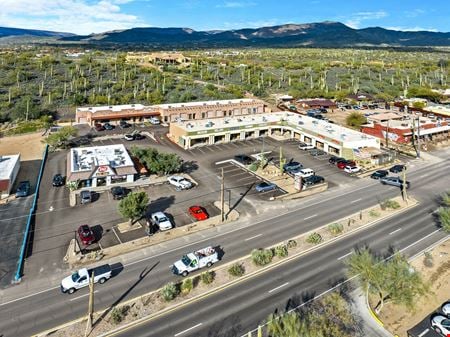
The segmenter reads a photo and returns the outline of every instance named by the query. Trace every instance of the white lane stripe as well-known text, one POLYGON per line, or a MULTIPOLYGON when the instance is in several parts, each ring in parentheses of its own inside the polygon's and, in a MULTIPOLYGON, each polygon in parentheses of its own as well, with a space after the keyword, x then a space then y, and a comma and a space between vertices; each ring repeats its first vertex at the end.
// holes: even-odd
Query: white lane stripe
POLYGON ((185 333, 198 327, 202 325, 202 323, 200 323, 187 329, 175 334, 174 336, 176 337, 185 333))
POLYGON ((352 252, 350 252, 336 259, 339 260, 344 259, 346 257, 354 253, 352 252))
POLYGON ((59 284, 58 286, 54 287, 44 290, 38 292, 25 296, 19 298, 6 302, 0 304, 0 306, 2 306, 19 301, 33 296, 47 292, 53 290, 58 289, 60 288, 59 284))
POLYGON ((403 228, 399 228, 389 233, 389 235, 391 235, 401 230, 403 228))
POLYGON ((361 198, 354 200, 349 203, 352 204, 358 202, 362 200, 362 198, 361 198))
MULTIPOLYGON (((71 299, 68 301, 74 301, 84 297, 89 296, 89 293, 85 294, 71 299)), ((95 289, 94 294, 98 292, 98 290, 96 290, 95 289)))
POLYGON ((315 217, 319 214, 314 214, 314 215, 304 218, 304 220, 307 220, 315 217))
POLYGON ((259 237, 263 235, 264 234, 260 234, 253 236, 244 240, 244 241, 248 241, 259 237))
POLYGON ((418 335, 418 337, 422 337, 428 333, 429 332, 429 328, 427 328, 427 329, 423 331, 423 332, 418 335))
POLYGON ((285 283, 275 288, 272 288, 274 289, 268 291, 268 293, 271 293, 279 289, 288 285, 290 283, 288 282, 285 283))

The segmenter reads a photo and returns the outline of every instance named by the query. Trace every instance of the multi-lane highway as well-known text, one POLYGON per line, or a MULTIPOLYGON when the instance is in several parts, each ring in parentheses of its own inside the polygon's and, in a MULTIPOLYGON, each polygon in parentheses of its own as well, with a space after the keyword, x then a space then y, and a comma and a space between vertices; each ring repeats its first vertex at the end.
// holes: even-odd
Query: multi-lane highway
MULTIPOLYGON (((168 318, 161 318, 133 332, 132 335, 172 336, 197 324, 198 328, 187 331, 186 335, 200 336, 217 335, 218 329, 235 328, 239 333, 253 327, 277 306, 284 307, 287 301, 294 293, 309 292, 317 294, 344 277, 342 260, 337 258, 349 253, 356 243, 369 244, 374 249, 382 251, 393 245, 398 248, 404 247, 437 230, 430 212, 436 209, 439 194, 448 189, 448 160, 409 172, 409 179, 413 185, 410 192, 420 199, 421 205, 399 216, 378 224, 374 227, 281 267, 275 274, 264 275, 212 297, 208 298, 192 307, 183 308, 170 314, 168 318), (279 289, 268 295, 268 291, 281 285, 279 289)), ((251 249, 270 245, 358 211, 399 193, 398 189, 381 185, 367 178, 355 182, 354 186, 329 192, 304 202, 292 205, 280 211, 274 208, 258 218, 227 226, 209 232, 209 237, 204 232, 175 242, 179 248, 163 244, 157 254, 153 249, 151 254, 130 260, 125 258, 116 259, 123 262, 123 270, 117 269, 118 274, 107 283, 96 288, 96 309, 100 309, 158 288, 177 277, 170 274, 169 266, 184 253, 210 244, 221 247, 224 251, 223 262, 227 262, 249 253, 251 249), (145 270, 150 272, 138 283, 139 276, 145 270)), ((14 289, 24 290, 19 296, 17 290, 3 291, 0 307, 0 332, 5 336, 27 336, 84 315, 87 307, 87 290, 82 290, 71 296, 60 294, 56 282, 31 293, 25 283, 14 289)), ((425 245, 442 236, 441 232, 435 232, 410 250, 425 245)))

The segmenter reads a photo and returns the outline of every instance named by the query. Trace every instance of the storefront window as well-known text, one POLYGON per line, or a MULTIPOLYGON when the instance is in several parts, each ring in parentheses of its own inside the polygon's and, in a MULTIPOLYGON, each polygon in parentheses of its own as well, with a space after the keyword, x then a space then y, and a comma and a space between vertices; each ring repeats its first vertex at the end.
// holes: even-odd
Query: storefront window
POLYGON ((126 182, 127 178, 126 174, 125 176, 111 176, 111 184, 122 183, 122 182, 126 182))

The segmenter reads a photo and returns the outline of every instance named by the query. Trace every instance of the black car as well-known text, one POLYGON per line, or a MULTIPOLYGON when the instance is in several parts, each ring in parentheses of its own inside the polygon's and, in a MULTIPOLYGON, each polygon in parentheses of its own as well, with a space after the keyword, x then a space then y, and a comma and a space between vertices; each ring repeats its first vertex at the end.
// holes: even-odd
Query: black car
POLYGON ((323 177, 315 175, 313 175, 308 177, 307 177, 303 179, 303 185, 306 186, 310 186, 322 183, 326 180, 323 177))
POLYGON ((23 181, 19 183, 15 196, 18 197, 25 197, 29 195, 29 193, 30 195, 31 185, 29 181, 23 181))
POLYGON ((139 133, 135 133, 137 134, 134 134, 134 140, 141 140, 145 139, 145 136, 139 133))
POLYGON ((341 157, 333 156, 331 156, 328 161, 330 164, 337 165, 335 164, 339 161, 345 161, 345 159, 341 157))
POLYGON ((405 165, 399 164, 397 165, 395 165, 390 168, 389 171, 393 173, 398 173, 402 172, 405 168, 405 165))
POLYGON ((55 174, 52 181, 52 185, 55 187, 59 187, 64 185, 64 177, 60 174, 55 174))
POLYGON ((115 129, 115 126, 110 124, 111 123, 104 123, 103 126, 106 130, 111 130, 115 129))
POLYGON ((131 124, 123 120, 122 119, 119 123, 120 128, 125 129, 123 128, 128 128, 132 126, 131 124))
POLYGON ((379 179, 386 177, 389 173, 387 170, 378 170, 374 172, 370 175, 370 178, 378 180, 379 179))
POLYGON ((239 155, 234 156, 234 159, 238 162, 245 165, 249 165, 253 163, 254 159, 247 155, 241 154, 239 155))
POLYGON ((118 200, 122 199, 126 196, 126 192, 125 188, 124 188, 120 186, 116 186, 111 188, 111 192, 114 200, 118 200))

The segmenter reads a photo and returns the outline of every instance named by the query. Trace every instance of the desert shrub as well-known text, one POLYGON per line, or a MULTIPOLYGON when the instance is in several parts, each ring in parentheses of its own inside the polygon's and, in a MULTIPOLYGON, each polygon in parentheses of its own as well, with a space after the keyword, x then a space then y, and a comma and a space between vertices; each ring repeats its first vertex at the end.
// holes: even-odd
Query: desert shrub
POLYGON ((369 215, 369 216, 373 217, 377 217, 381 215, 380 214, 378 211, 374 210, 370 210, 369 215))
POLYGON ((307 243, 317 244, 321 242, 322 242, 322 238, 320 234, 316 232, 314 232, 310 234, 306 240, 307 243))
POLYGON ((228 269, 228 273, 232 276, 239 277, 244 275, 245 273, 245 268, 242 264, 238 263, 235 263, 228 269))
POLYGON ((271 262, 273 257, 273 253, 272 250, 268 249, 254 249, 251 254, 251 257, 254 264, 258 266, 263 266, 271 262))
POLYGON ((387 199, 381 203, 381 207, 383 210, 386 209, 396 209, 400 208, 400 204, 396 201, 395 200, 387 199))
POLYGON ((274 250, 275 255, 279 257, 284 257, 288 256, 288 248, 287 246, 283 244, 283 245, 276 246, 274 250))
POLYGON ((129 306, 124 306, 122 307, 114 307, 112 311, 111 312, 111 319, 114 324, 118 324, 123 321, 127 311, 129 310, 129 306))
POLYGON ((201 274, 201 279, 204 284, 210 284, 214 281, 215 275, 216 274, 212 271, 206 271, 201 274))
POLYGON ((328 226, 328 230, 331 234, 336 236, 337 235, 341 234, 343 230, 343 225, 339 223, 333 223, 328 226))
POLYGON ((177 297, 179 293, 179 290, 177 286, 172 282, 170 282, 161 289, 160 293, 164 300, 166 301, 170 301, 177 297))
POLYGON ((425 266, 429 268, 433 267, 434 263, 433 261, 433 257, 431 253, 429 252, 425 252, 424 255, 424 262, 423 260, 424 266, 425 266))
POLYGON ((256 172, 260 165, 260 162, 258 161, 256 161, 251 164, 250 165, 248 168, 250 171, 255 172, 256 172))
POLYGON ((186 295, 187 294, 193 289, 193 282, 192 278, 186 278, 188 279, 184 279, 181 285, 181 290, 182 294, 186 295))
POLYGON ((287 247, 290 249, 297 247, 297 243, 296 240, 289 240, 287 243, 287 247))

